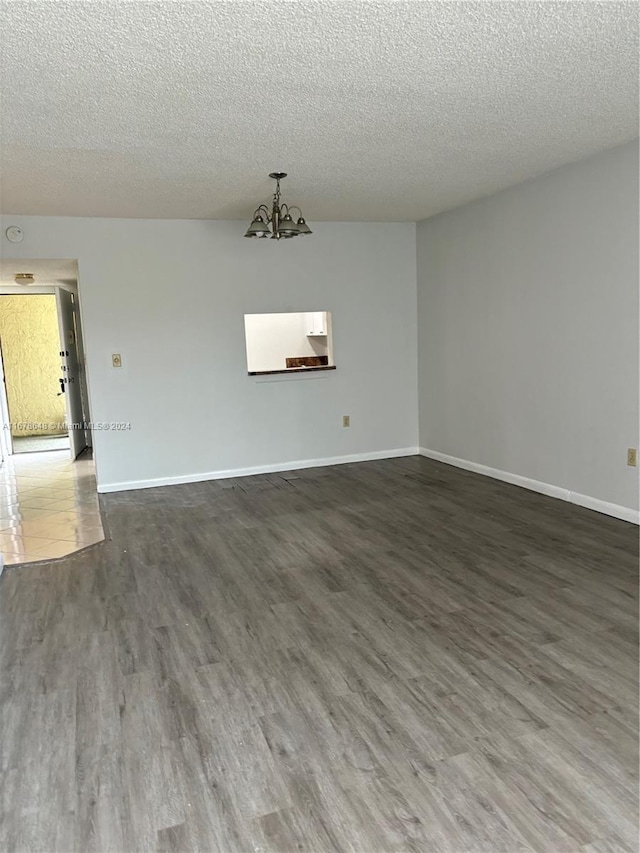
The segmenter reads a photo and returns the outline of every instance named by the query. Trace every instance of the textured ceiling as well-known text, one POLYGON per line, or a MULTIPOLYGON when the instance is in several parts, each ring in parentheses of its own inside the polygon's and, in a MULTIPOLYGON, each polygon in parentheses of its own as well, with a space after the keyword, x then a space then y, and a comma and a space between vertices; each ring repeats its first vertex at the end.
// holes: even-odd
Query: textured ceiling
POLYGON ((2 2, 1 94, 3 111, 1 160, 2 210, 9 213, 143 217, 248 219, 255 205, 271 196, 269 171, 282 169, 291 175, 283 185, 283 199, 300 204, 309 220, 417 220, 638 136, 638 6, 636 2, 362 2, 355 0, 276 0, 253 2, 118 2, 58 2, 2 2))
MULTIPOLYGON (((77 283, 78 269, 76 260, 68 259, 41 259, 33 260, 2 258, 0 262, 0 286, 15 285, 15 274, 20 272, 33 273, 35 286, 47 286, 57 284, 72 284, 77 283)), ((20 289, 26 289, 23 285, 20 289)))

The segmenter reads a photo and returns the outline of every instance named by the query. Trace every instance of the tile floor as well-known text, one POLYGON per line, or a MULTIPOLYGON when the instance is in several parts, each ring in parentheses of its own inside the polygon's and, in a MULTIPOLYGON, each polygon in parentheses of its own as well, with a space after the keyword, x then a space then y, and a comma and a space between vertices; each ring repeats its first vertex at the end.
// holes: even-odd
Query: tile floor
POLYGON ((97 496, 93 461, 89 458, 71 462, 67 451, 52 451, 10 456, 0 467, 0 550, 7 565, 58 558, 103 540, 104 536, 97 496))

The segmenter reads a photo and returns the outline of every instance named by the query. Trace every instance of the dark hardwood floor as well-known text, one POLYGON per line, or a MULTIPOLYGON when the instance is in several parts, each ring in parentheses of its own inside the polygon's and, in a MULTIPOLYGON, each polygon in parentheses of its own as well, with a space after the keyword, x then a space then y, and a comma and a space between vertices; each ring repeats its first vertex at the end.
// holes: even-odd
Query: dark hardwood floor
POLYGON ((0 581, 0 646, 2 657, 0 844, 1 851, 314 851, 359 851, 608 853, 637 850, 637 528, 620 521, 422 458, 400 459, 103 496, 108 541, 60 561, 7 570, 0 581))

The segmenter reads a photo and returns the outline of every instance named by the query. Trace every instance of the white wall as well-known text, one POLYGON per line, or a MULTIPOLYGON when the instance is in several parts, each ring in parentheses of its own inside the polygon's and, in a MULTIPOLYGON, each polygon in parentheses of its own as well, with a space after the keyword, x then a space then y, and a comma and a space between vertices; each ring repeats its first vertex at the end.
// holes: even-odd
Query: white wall
POLYGON ((638 509, 637 470, 626 466, 626 448, 638 446, 638 148, 635 142, 565 167, 534 180, 418 224, 420 444, 429 450, 546 483, 592 499, 626 508, 638 509))
POLYGON ((140 220, 4 216, 1 227, 2 250, 5 257, 79 259, 79 291, 88 364, 89 388, 93 421, 131 421, 130 432, 94 431, 98 481, 101 490, 160 479, 178 481, 231 470, 265 467, 278 468, 299 460, 406 453, 417 446, 417 350, 415 224, 316 223, 312 237, 283 242, 243 240, 243 222, 140 220), (243 318, 246 313, 306 311, 331 310, 336 371, 268 377, 247 376, 243 318), (11 224, 21 225, 26 237, 20 245, 9 244, 3 232, 11 224), (113 352, 122 353, 123 368, 110 367, 113 352), (342 414, 351 414, 351 429, 342 429, 342 414))
POLYGON ((311 338, 307 336, 307 323, 305 313, 294 312, 290 313, 250 314, 245 316, 245 328, 248 371, 286 370, 286 359, 290 357, 328 355, 327 338, 311 338))

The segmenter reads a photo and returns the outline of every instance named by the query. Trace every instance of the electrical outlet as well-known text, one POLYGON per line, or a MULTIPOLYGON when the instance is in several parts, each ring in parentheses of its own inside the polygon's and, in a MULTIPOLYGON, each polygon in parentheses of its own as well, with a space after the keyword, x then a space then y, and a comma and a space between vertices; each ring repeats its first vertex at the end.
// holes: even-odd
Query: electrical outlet
POLYGON ((122 359, 120 354, 119 353, 115 353, 113 354, 112 355, 112 365, 114 368, 118 368, 122 367, 122 359))
POLYGON ((350 415, 343 415, 343 419, 342 420, 344 429, 350 427, 350 415))
POLYGON ((627 453, 627 465, 633 467, 637 467, 638 462, 637 457, 637 448, 628 448, 627 453))

